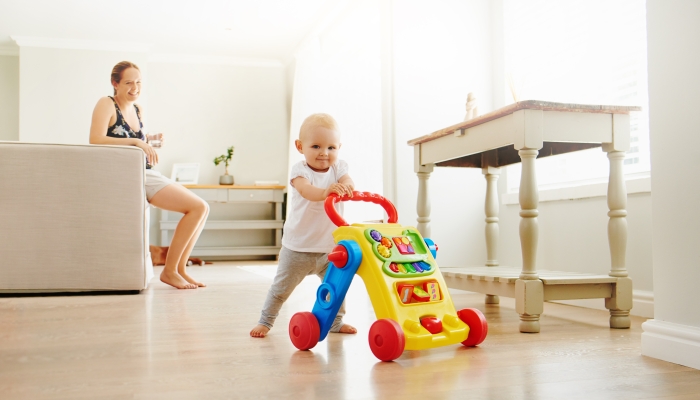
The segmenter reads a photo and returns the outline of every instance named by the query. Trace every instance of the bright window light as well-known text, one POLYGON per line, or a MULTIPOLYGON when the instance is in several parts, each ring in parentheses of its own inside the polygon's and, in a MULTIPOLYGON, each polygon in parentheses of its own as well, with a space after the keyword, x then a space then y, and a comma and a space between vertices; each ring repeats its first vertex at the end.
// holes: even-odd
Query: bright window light
MULTIPOLYGON (((650 172, 646 54, 645 0, 573 0, 565 1, 543 0, 504 0, 504 31, 507 98, 513 101, 540 100, 567 103, 641 106, 644 111, 631 113, 631 146, 624 162, 626 175, 638 175, 650 172)), ((607 181, 608 163, 605 153, 598 148, 537 160, 537 178, 540 189, 570 186, 607 181)), ((508 192, 517 192, 520 178, 520 164, 508 166, 508 192)))

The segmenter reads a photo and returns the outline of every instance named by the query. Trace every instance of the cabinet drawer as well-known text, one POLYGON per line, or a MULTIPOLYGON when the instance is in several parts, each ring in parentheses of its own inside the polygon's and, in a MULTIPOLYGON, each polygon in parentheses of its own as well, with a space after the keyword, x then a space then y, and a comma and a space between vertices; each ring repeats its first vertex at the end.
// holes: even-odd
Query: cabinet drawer
POLYGON ((272 202, 274 198, 273 190, 229 190, 228 199, 229 202, 272 202))
MULTIPOLYGON (((190 189, 194 194, 206 201, 220 201, 222 200, 217 198, 221 195, 226 196, 226 189, 190 189)), ((225 197, 224 199, 223 201, 225 201, 225 197)))

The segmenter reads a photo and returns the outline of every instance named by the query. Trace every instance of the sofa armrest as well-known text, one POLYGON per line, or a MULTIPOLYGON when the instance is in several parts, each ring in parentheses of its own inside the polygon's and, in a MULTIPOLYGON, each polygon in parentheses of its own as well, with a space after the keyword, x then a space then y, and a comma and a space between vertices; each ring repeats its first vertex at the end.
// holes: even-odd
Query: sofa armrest
POLYGON ((144 185, 145 157, 141 149, 129 146, 72 145, 8 142, 0 142, 0 255, 0 290, 14 291, 140 290, 146 287, 146 203, 144 185))

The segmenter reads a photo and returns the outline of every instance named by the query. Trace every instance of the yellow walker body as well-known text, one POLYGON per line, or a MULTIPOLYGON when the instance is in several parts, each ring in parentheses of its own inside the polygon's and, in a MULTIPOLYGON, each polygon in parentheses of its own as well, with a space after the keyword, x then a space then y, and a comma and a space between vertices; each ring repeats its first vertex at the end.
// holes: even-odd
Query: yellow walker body
POLYGON ((337 244, 328 257, 332 264, 317 292, 317 298, 312 313, 297 313, 291 318, 289 330, 290 337, 297 348, 307 351, 326 336, 355 273, 363 279, 377 318, 369 333, 370 348, 376 357, 383 361, 390 361, 400 356, 404 350, 419 350, 461 343, 468 347, 481 344, 487 335, 488 325, 483 315, 478 309, 467 309, 456 311, 436 261, 437 247, 430 239, 424 239, 416 229, 398 224, 395 206, 384 197, 366 192, 354 192, 352 198, 332 195, 326 200, 326 212, 334 223, 339 226, 332 234, 337 244), (334 202, 347 200, 366 201, 382 205, 389 216, 389 223, 377 224, 347 224, 335 211, 334 202))

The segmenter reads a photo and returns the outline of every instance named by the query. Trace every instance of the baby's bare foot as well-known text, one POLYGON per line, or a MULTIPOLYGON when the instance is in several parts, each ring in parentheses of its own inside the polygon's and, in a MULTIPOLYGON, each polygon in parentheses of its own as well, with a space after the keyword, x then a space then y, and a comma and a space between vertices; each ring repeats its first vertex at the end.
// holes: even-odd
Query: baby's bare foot
POLYGON ((180 275, 175 272, 170 272, 163 270, 160 276, 160 280, 165 283, 179 289, 196 289, 197 285, 190 283, 183 279, 180 275))
POLYGON ((258 324, 250 331, 250 336, 252 337, 259 338, 263 338, 266 336, 270 329, 264 325, 258 324))
POLYGON ((184 272, 179 272, 179 275, 185 280, 191 284, 195 285, 198 287, 206 287, 206 285, 202 283, 197 281, 191 277, 183 271, 184 272))
POLYGON ((356 328, 353 327, 353 326, 346 324, 345 324, 341 326, 339 330, 339 333, 352 334, 356 334, 357 332, 356 328))

